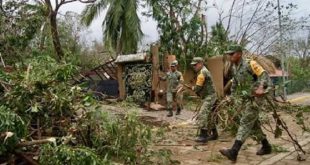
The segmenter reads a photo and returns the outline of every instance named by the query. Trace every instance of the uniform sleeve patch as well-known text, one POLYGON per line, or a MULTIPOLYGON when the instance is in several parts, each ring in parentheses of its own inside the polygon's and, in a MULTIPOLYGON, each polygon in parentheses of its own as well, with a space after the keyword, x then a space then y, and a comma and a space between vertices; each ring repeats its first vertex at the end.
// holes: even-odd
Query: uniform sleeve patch
POLYGON ((255 75, 259 76, 265 71, 262 66, 257 63, 257 62, 253 60, 249 62, 251 63, 250 64, 251 68, 255 75))
POLYGON ((196 85, 199 86, 203 86, 203 85, 205 81, 205 77, 201 72, 197 77, 196 85))

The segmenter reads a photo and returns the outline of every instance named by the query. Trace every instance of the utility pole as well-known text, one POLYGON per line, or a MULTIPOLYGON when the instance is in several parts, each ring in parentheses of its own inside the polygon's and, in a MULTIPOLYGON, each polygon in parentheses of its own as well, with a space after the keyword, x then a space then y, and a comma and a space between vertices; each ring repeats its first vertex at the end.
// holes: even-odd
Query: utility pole
POLYGON ((279 29, 280 34, 279 38, 280 37, 279 45, 280 45, 281 61, 281 68, 282 72, 283 88, 283 94, 285 101, 287 98, 286 88, 285 84, 286 82, 285 73, 285 66, 284 62, 285 58, 285 52, 283 50, 283 33, 282 29, 281 14, 280 4, 280 0, 277 0, 278 12, 279 29))

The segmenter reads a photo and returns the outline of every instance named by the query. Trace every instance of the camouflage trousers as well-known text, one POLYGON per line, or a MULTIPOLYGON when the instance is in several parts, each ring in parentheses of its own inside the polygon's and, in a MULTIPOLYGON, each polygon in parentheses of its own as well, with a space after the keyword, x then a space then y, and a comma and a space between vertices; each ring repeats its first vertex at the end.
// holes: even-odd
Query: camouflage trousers
POLYGON ((214 95, 210 95, 208 96, 204 99, 202 104, 200 108, 200 112, 197 117, 197 123, 199 128, 204 128, 210 130, 216 128, 216 115, 212 113, 215 107, 216 101, 217 103, 217 98, 215 94, 214 95))
POLYGON ((177 108, 183 109, 183 92, 178 92, 180 93, 174 92, 167 92, 167 108, 168 110, 172 110, 173 108, 173 103, 176 103, 177 104, 177 108))
POLYGON ((260 141, 267 137, 266 136, 263 132, 261 128, 261 123, 259 117, 260 111, 262 110, 261 108, 265 103, 265 102, 264 98, 256 98, 252 99, 244 99, 245 107, 241 114, 240 124, 238 130, 236 137, 236 140, 239 140, 243 142, 250 136, 252 136, 255 140, 260 141))

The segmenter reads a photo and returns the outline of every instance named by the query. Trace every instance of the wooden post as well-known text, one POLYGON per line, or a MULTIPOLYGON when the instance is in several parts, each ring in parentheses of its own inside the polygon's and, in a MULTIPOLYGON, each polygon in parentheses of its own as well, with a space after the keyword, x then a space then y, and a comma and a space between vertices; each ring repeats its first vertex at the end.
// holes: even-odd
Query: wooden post
POLYGON ((122 100, 126 98, 125 82, 123 75, 124 70, 124 66, 120 63, 118 64, 117 65, 117 77, 119 88, 119 98, 122 100))
POLYGON ((166 54, 164 58, 164 72, 169 72, 170 70, 170 63, 175 60, 176 60, 176 56, 174 55, 170 55, 166 54))
POLYGON ((163 72, 168 72, 170 68, 169 67, 169 61, 168 63, 169 54, 165 53, 164 56, 163 61, 163 65, 162 63, 163 67, 163 72))
POLYGON ((223 97, 224 95, 224 77, 223 73, 224 67, 223 56, 213 56, 215 57, 208 58, 207 61, 207 67, 211 74, 214 87, 216 92, 218 96, 223 97))
MULTIPOLYGON (((154 97, 155 97, 154 99, 155 103, 158 103, 158 94, 159 90, 158 87, 160 82, 159 78, 160 74, 159 76, 160 68, 159 57, 159 53, 158 49, 159 51, 158 45, 154 44, 156 45, 151 45, 152 64, 153 65, 152 70, 152 91, 154 91, 154 97)), ((152 101, 152 98, 151 99, 152 101)))

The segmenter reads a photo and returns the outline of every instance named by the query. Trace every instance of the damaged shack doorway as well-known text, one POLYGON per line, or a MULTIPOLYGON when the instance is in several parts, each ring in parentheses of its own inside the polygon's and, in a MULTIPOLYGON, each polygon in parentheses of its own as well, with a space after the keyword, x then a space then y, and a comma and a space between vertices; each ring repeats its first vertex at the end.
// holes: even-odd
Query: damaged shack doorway
POLYGON ((110 79, 108 80, 100 80, 97 84, 96 92, 101 93, 108 96, 116 98, 119 97, 118 85, 118 81, 116 80, 110 79))
POLYGON ((90 90, 93 92, 96 99, 101 100, 109 98, 118 98, 119 96, 119 84, 117 80, 117 67, 115 63, 113 62, 115 61, 112 57, 111 59, 103 64, 96 67, 91 70, 79 75, 82 75, 78 82, 78 83, 85 82, 86 82, 87 86, 87 91, 90 90))
POLYGON ((140 64, 126 64, 125 67, 125 82, 126 98, 131 100, 135 102, 140 105, 143 105, 144 103, 149 102, 151 98, 152 80, 152 64, 144 64, 138 63, 140 64))

